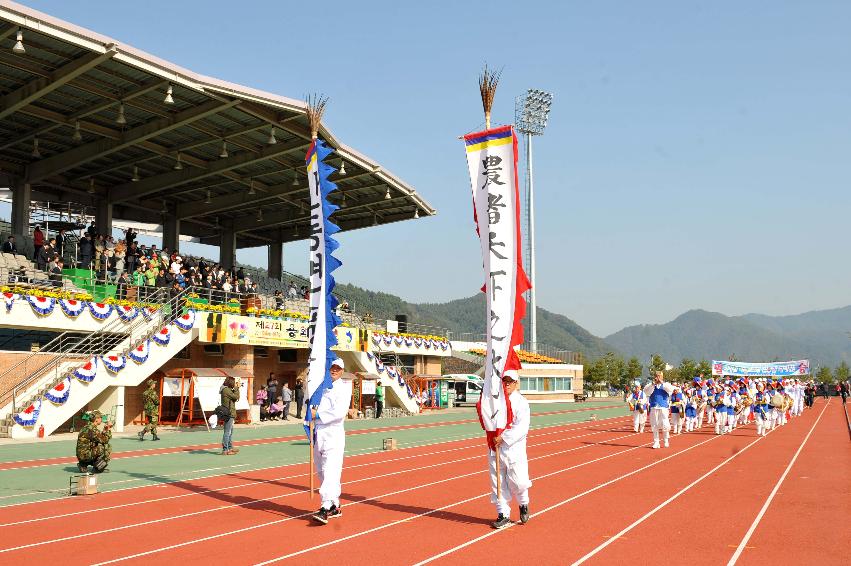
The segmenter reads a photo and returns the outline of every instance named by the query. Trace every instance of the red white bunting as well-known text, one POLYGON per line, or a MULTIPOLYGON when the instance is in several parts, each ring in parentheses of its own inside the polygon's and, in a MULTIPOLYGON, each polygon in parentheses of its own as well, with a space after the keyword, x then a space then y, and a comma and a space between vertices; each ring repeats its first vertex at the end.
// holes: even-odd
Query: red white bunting
POLYGON ((135 319, 138 315, 139 311, 136 307, 119 305, 116 309, 121 319, 126 322, 129 322, 135 319))
POLYGON ((105 356, 102 356, 101 359, 104 365, 108 371, 114 374, 118 373, 126 367, 126 357, 122 355, 109 355, 105 356))
POLYGON ((71 386, 71 376, 66 376, 63 380, 58 383, 48 391, 46 392, 44 396, 47 400, 56 405, 61 405, 65 403, 69 397, 71 386))
POLYGON ((164 327, 152 336, 152 340, 157 344, 161 346, 165 346, 169 344, 171 337, 171 329, 168 327, 164 327))
POLYGON ((128 352, 128 356, 137 364, 142 364, 147 361, 150 354, 150 340, 146 340, 139 344, 128 352))
POLYGON ((19 295, 13 293, 7 292, 3 292, 3 297, 4 303, 6 307, 6 312, 10 312, 12 308, 14 303, 19 297, 19 295))
POLYGON ((83 312, 86 307, 86 303, 87 302, 73 299, 59 299, 60 306, 65 315, 71 318, 77 318, 83 312))
POLYGON ((41 316, 46 316, 51 314, 55 307, 56 299, 49 297, 38 297, 31 295, 25 295, 26 299, 34 312, 41 316))
POLYGON ((88 304, 90 312, 93 317, 98 320, 104 320, 111 315, 114 307, 110 304, 93 302, 89 302, 88 304))
POLYGON ((15 422, 21 426, 29 428, 34 426, 38 419, 40 412, 42 403, 42 399, 36 399, 26 410, 16 413, 13 417, 15 422))
POLYGON ((84 383, 89 383, 95 378, 97 370, 97 358, 92 358, 91 360, 82 366, 77 368, 72 372, 75 378, 84 383))
POLYGON ((174 323, 177 327, 183 331, 188 331, 192 329, 195 323, 195 318, 196 314, 195 311, 190 309, 184 314, 180 316, 175 319, 174 323))

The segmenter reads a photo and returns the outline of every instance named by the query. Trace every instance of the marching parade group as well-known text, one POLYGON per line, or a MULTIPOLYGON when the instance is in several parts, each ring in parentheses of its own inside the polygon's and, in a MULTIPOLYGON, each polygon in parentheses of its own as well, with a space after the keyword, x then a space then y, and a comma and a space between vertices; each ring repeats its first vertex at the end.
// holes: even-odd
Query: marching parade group
POLYGON ((703 375, 694 378, 691 384, 669 383, 664 381, 663 372, 657 372, 654 380, 643 388, 636 384, 626 400, 633 417, 633 431, 642 433, 649 418, 654 440, 652 448, 661 448, 660 435, 664 447, 668 447, 670 431, 679 434, 700 430, 706 424, 714 427, 715 434, 731 433, 738 426, 754 421, 758 435, 764 436, 775 427, 786 424, 789 418, 802 414, 805 406, 812 406, 815 390, 814 385, 798 379, 762 378, 751 378, 743 377, 736 379, 725 377, 704 379, 703 375))

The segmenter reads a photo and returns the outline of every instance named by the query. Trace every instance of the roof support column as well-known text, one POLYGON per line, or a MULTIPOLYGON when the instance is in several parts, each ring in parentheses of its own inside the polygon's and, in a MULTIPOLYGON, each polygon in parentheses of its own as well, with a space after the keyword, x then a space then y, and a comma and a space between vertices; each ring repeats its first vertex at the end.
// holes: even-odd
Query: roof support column
MULTIPOLYGON (((20 236, 29 235, 30 212, 31 198, 31 185, 19 180, 14 183, 12 187, 12 197, 11 226, 12 234, 20 236)), ((19 249, 23 242, 19 242, 19 249)))
POLYGON ((95 221, 95 225, 99 233, 105 236, 111 236, 113 228, 113 205, 104 198, 98 200, 97 205, 95 221))
POLYGON ((162 245, 164 249, 167 249, 171 252, 179 252, 180 221, 174 213, 168 212, 170 213, 165 214, 163 220, 163 238, 162 245))
POLYGON ((275 239, 275 241, 268 244, 268 275, 270 279, 280 280, 282 275, 283 243, 279 233, 279 237, 275 239))
POLYGON ((219 264, 226 269, 234 268, 236 251, 236 234, 232 224, 222 226, 220 246, 219 264))

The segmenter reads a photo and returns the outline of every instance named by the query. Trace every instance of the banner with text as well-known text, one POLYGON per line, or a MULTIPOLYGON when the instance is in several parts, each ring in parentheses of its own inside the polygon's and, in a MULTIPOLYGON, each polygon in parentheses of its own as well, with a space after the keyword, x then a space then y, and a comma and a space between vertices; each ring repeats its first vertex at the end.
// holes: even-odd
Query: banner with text
POLYGON ((765 377, 776 376, 794 376, 807 375, 810 373, 809 360, 798 360, 793 361, 762 363, 732 362, 728 361, 713 361, 712 368, 712 374, 716 376, 726 375, 733 376, 765 377))
MULTIPOLYGON (((281 348, 308 348, 308 322, 260 318, 237 315, 218 315, 213 326, 208 325, 207 332, 200 334, 199 341, 204 342, 254 345, 281 348)), ((338 351, 354 351, 358 349, 358 333, 355 328, 339 326, 333 330, 338 344, 332 348, 338 351)))

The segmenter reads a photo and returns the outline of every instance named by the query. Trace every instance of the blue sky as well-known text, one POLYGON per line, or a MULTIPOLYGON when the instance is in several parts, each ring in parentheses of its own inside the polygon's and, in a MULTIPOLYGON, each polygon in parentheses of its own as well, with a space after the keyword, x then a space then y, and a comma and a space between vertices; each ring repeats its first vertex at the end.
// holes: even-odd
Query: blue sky
MULTIPOLYGON (((693 307, 735 314, 750 312, 784 314, 849 305, 848 217, 851 212, 851 35, 851 2, 720 1, 572 2, 321 2, 312 13, 302 1, 150 1, 142 2, 31 0, 26 4, 205 74, 297 98, 319 91, 332 97, 326 121, 342 140, 372 157, 417 188, 440 212, 436 217, 342 235, 340 280, 397 294, 409 300, 437 302, 474 294, 481 283, 481 262, 472 224, 465 157, 457 136, 484 125, 475 79, 484 61, 504 69, 493 116, 495 124, 512 122, 514 97, 530 87, 550 90, 555 96, 549 127, 535 146, 539 306, 567 315, 600 336, 630 324, 664 322, 693 307)), ((304 273, 307 249, 297 243, 285 246, 284 269, 304 273)), ((265 265, 265 251, 241 251, 240 260, 265 265)))

